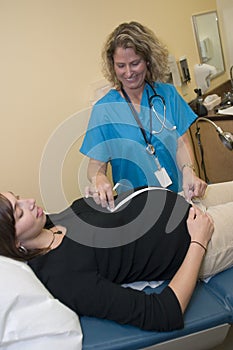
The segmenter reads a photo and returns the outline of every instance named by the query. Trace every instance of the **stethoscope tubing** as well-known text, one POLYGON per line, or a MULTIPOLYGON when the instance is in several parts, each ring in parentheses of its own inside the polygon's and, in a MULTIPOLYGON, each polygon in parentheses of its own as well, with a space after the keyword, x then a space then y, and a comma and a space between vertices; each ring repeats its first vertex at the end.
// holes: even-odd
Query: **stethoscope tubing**
POLYGON ((176 126, 175 125, 171 127, 166 126, 166 103, 164 97, 158 94, 157 93, 153 85, 148 82, 147 83, 151 88, 154 94, 155 95, 153 95, 149 97, 148 94, 148 89, 147 92, 148 102, 150 109, 150 117, 152 117, 152 111, 157 119, 160 123, 161 124, 161 128, 158 131, 154 130, 153 129, 152 134, 159 134, 165 129, 169 131, 173 131, 176 130, 176 126), (161 119, 154 106, 153 101, 155 98, 160 99, 162 103, 163 107, 163 119, 161 119))

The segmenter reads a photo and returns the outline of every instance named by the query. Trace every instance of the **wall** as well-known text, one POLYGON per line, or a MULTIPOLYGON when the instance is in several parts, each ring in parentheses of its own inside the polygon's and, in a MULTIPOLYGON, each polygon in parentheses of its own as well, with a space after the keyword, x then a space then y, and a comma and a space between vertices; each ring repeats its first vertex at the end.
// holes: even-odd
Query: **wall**
POLYGON ((225 54, 226 66, 228 73, 230 68, 233 64, 233 47, 232 43, 233 27, 233 20, 232 22, 233 14, 233 1, 231 0, 217 0, 217 7, 220 21, 222 28, 222 35, 223 39, 225 42, 225 54))
MULTIPOLYGON (((0 142, 1 150, 1 191, 10 189, 19 195, 36 197, 40 204, 44 203, 44 190, 49 191, 50 199, 54 204, 53 210, 60 209, 60 200, 69 201, 80 195, 79 176, 85 176, 85 165, 79 166, 83 159, 78 150, 89 114, 89 106, 93 88, 102 78, 100 67, 100 52, 104 41, 108 33, 121 22, 135 20, 142 22, 153 29, 177 59, 184 55, 188 58, 192 82, 180 92, 185 92, 184 98, 189 102, 194 96, 193 90, 195 86, 193 71, 194 64, 199 62, 197 49, 195 43, 191 20, 193 14, 216 9, 216 0, 174 0, 157 1, 153 0, 121 0, 115 1, 97 0, 0 0, 0 90, 1 102, 0 106, 1 132, 0 142), (71 116, 75 115, 75 122, 71 116)), ((213 88, 227 79, 225 74, 213 81, 213 88)))

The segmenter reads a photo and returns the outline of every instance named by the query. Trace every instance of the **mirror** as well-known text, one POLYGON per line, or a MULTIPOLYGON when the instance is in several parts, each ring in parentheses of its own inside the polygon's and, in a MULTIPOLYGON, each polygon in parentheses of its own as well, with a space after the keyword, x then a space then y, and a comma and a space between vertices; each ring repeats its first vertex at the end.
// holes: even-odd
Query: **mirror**
POLYGON ((211 76, 211 79, 223 73, 225 70, 221 40, 219 31, 219 27, 217 13, 216 11, 213 11, 205 13, 192 16, 193 23, 199 54, 201 64, 205 63, 206 64, 211 65, 215 67, 217 72, 211 76))

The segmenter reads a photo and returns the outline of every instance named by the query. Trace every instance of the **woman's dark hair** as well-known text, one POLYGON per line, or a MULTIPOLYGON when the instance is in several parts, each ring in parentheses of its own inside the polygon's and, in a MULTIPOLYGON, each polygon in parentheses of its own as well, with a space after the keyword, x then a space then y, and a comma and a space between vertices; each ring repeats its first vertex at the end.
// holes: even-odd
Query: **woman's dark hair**
POLYGON ((13 209, 11 204, 9 200, 4 196, 0 193, 0 255, 10 258, 22 261, 26 261, 31 259, 39 255, 43 254, 48 250, 42 249, 38 249, 31 251, 23 251, 19 249, 16 245, 15 226, 15 221, 13 209))

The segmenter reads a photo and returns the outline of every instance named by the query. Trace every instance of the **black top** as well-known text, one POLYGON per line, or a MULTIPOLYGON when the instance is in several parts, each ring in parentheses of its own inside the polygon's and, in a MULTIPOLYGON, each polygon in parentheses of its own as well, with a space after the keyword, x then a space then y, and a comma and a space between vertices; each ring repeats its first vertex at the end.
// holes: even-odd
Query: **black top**
POLYGON ((38 277, 53 295, 80 315, 92 316, 114 320, 123 324, 131 324, 149 330, 167 331, 183 327, 183 318, 179 303, 173 291, 167 286, 160 294, 149 294, 122 287, 121 284, 145 280, 166 280, 171 278, 176 272, 185 257, 190 241, 190 237, 187 230, 186 222, 189 206, 183 198, 170 191, 159 189, 142 193, 121 208, 117 212, 111 213, 94 204, 92 199, 80 199, 74 202, 71 207, 59 214, 51 215, 47 222, 48 228, 53 224, 61 224, 67 227, 67 234, 59 247, 42 256, 31 260, 29 264, 35 272, 38 277), (103 236, 99 241, 98 234, 102 234, 102 227, 105 233, 109 232, 111 239, 107 239, 109 247, 102 247, 103 236), (123 231, 123 238, 117 239, 118 235, 121 236, 123 231), (127 235, 127 241, 123 241, 127 235))

